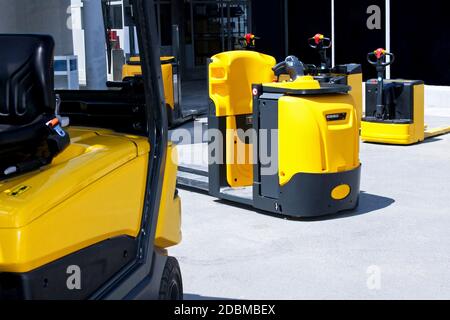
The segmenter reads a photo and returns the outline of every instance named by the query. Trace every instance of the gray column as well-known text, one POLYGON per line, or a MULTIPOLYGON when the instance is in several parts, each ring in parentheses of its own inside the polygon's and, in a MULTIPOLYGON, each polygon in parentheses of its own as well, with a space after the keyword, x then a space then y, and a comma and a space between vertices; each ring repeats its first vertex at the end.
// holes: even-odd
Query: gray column
POLYGON ((83 26, 85 33, 86 68, 87 88, 90 89, 106 89, 107 74, 107 70, 105 36, 104 25, 102 13, 101 0, 83 0, 83 26))
POLYGON ((17 32, 16 30, 17 26, 16 19, 16 7, 14 3, 14 2, 6 0, 0 0, 0 9, 1 7, 0 16, 0 33, 12 33, 17 32))

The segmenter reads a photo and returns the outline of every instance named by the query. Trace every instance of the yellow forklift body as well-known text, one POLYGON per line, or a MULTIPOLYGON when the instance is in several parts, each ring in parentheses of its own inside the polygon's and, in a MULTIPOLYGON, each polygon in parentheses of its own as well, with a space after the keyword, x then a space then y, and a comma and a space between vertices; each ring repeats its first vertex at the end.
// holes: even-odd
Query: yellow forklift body
POLYGON ((182 238, 181 227, 181 202, 180 198, 176 192, 176 185, 178 165, 178 155, 176 146, 169 142, 165 168, 162 194, 155 239, 155 246, 164 249, 177 244, 181 242, 182 238))
POLYGON ((146 184, 146 179, 149 145, 145 138, 115 134, 111 131, 72 128, 68 131, 72 138, 70 146, 56 158, 48 168, 1 182, 0 187, 0 272, 26 272, 81 249, 112 237, 124 235, 136 237, 140 227, 146 184))
MULTIPOLYGON (((126 18, 134 18, 138 30, 136 42, 146 61, 141 67, 138 57, 123 70, 126 77, 140 76, 125 82, 109 81, 103 85, 117 90, 103 90, 103 86, 76 90, 54 88, 54 50, 57 45, 51 35, 42 34, 0 34, 1 58, 0 91, 15 93, 1 106, 0 123, 0 300, 151 299, 181 299, 183 295, 182 278, 178 263, 165 249, 180 242, 181 210, 176 185, 177 158, 169 156, 177 150, 168 140, 166 112, 172 109, 161 104, 164 100, 157 44, 157 31, 154 24, 155 10, 153 1, 133 0, 128 4, 131 9, 126 18)), ((171 86, 177 75, 177 66, 172 59, 163 57, 161 61, 166 79, 173 76, 167 84, 171 86)), ((110 4, 103 0, 97 9, 85 7, 91 18, 101 18, 97 13, 110 11, 110 4)), ((105 34, 112 34, 110 16, 103 14, 105 34)), ((108 53, 116 47, 113 41, 107 41, 108 53)), ((165 99, 173 105, 179 101, 175 97, 165 99)))
MULTIPOLYGON (((149 146, 148 139, 136 136, 120 134, 104 129, 68 128, 72 143, 53 160, 52 164, 43 169, 0 182, 0 272, 27 272, 77 251, 105 240, 119 236, 137 237, 140 229, 147 178, 149 146)), ((160 248, 166 248, 181 242, 181 216, 180 199, 175 193, 177 158, 168 156, 166 163, 165 177, 155 240, 155 245, 160 248)), ((169 144, 169 154, 176 153, 174 146, 169 144)))

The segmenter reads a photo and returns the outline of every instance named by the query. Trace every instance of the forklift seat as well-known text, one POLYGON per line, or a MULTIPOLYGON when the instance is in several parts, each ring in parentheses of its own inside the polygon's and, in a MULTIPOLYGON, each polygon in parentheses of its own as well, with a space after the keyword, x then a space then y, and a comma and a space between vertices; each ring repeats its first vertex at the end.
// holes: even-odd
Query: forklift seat
POLYGON ((0 99, 0 179, 13 174, 34 170, 48 163, 70 143, 69 136, 61 127, 55 115, 56 98, 54 93, 53 82, 54 41, 51 36, 41 35, 0 35, 0 99))

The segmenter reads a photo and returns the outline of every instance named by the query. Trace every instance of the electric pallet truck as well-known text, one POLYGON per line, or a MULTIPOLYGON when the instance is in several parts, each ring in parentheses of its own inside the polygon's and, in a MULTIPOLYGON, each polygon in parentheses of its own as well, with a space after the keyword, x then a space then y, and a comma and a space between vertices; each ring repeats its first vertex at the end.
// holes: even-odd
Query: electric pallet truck
POLYGON ((450 132, 450 127, 431 129, 425 129, 424 118, 424 82, 419 80, 388 80, 384 79, 386 67, 390 65, 395 61, 395 57, 393 53, 386 52, 382 47, 368 54, 367 59, 369 63, 375 66, 377 73, 377 79, 369 80, 366 84, 366 103, 365 116, 362 123, 361 137, 363 141, 368 142, 401 145, 408 145, 420 142, 426 139, 450 132))
MULTIPOLYGON (((187 122, 193 121, 198 117, 202 114, 195 110, 190 110, 186 111, 182 109, 182 96, 180 79, 179 74, 180 67, 179 62, 174 56, 161 56, 160 58, 165 99, 166 103, 169 124, 169 128, 173 129, 187 122)), ((123 82, 133 81, 133 78, 142 76, 140 57, 134 56, 129 59, 123 67, 123 82)))
POLYGON ((312 77, 304 75, 304 66, 296 57, 290 56, 276 66, 275 58, 253 51, 241 51, 222 52, 212 57, 209 64, 209 82, 210 110, 208 118, 209 132, 209 171, 189 170, 180 173, 178 183, 186 186, 205 189, 214 197, 245 205, 284 217, 316 217, 353 209, 357 206, 360 187, 360 174, 358 122, 354 100, 349 93, 351 88, 345 84, 321 83, 312 77), (276 74, 290 74, 290 81, 276 82, 276 74), (199 176, 197 182, 188 179, 185 173, 199 176), (206 185, 200 183, 202 178, 207 180, 206 185), (267 156, 271 156, 272 161, 267 161, 267 156))
MULTIPOLYGON (((179 59, 176 58, 180 56, 180 35, 178 25, 172 25, 172 40, 173 48, 172 53, 176 56, 161 56, 160 58, 166 107, 169 129, 173 129, 186 123, 194 120, 203 114, 196 110, 183 110, 182 105, 182 98, 180 72, 181 69, 179 59)), ((107 84, 109 88, 123 88, 140 82, 137 78, 142 77, 142 70, 140 56, 136 54, 135 43, 135 29, 136 21, 132 14, 133 10, 129 8, 128 0, 124 1, 124 18, 129 31, 128 39, 130 50, 129 58, 121 68, 119 78, 120 81, 111 81, 107 84)), ((103 17, 108 50, 109 67, 112 63, 111 54, 111 47, 109 39, 109 35, 113 32, 112 26, 114 25, 112 19, 111 14, 114 5, 108 0, 102 0, 103 17)))
POLYGON ((140 85, 124 87, 120 90, 70 92, 53 90, 53 52, 56 44, 49 35, 0 35, 0 191, 0 299, 181 299, 183 294, 181 276, 177 260, 167 255, 167 249, 181 241, 180 221, 181 217, 180 199, 176 191, 177 160, 170 155, 175 147, 168 142, 167 116, 161 90, 159 54, 155 21, 154 0, 132 0, 135 9, 143 71, 140 85), (63 127, 68 117, 71 123, 70 127, 63 127))

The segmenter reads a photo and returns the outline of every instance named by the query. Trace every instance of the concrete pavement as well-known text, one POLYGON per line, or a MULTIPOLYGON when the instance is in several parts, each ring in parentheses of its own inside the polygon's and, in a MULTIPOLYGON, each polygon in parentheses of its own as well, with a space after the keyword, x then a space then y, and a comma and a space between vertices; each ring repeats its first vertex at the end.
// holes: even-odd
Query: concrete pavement
MULTIPOLYGON (((406 147, 369 144, 361 144, 361 161, 363 165, 360 205, 358 210, 341 214, 324 219, 292 221, 264 214, 251 209, 216 200, 204 194, 184 190, 180 190, 183 212, 183 242, 169 251, 179 259, 182 270, 186 299, 413 299, 450 299, 450 135, 435 138, 421 144, 406 147)), ((445 109, 427 110, 427 123, 431 126, 450 124, 450 111, 445 109)))

